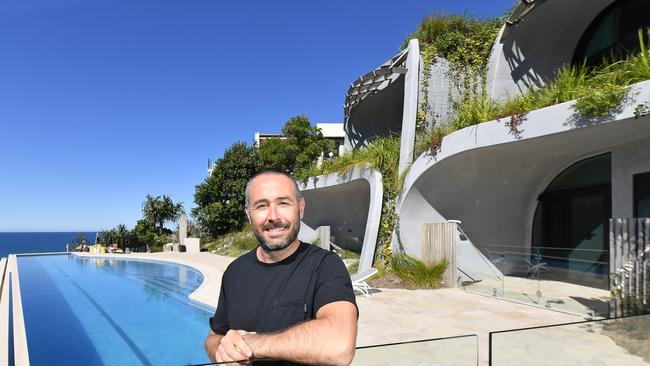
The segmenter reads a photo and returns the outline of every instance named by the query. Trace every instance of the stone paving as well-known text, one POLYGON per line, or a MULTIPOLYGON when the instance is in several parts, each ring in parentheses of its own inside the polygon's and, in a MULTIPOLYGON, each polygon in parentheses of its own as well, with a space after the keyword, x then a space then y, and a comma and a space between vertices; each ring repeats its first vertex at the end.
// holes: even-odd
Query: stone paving
MULTIPOLYGON (((553 324, 575 322, 585 320, 582 316, 539 307, 530 306, 475 294, 458 289, 420 290, 390 289, 377 289, 368 296, 356 296, 360 311, 357 343, 359 347, 444 337, 449 337, 474 334, 478 336, 359 350, 355 365, 385 364, 416 365, 476 365, 476 359, 483 365, 488 363, 489 332, 553 324)), ((544 364, 559 365, 595 364, 608 365, 647 365, 639 357, 630 355, 597 329, 573 326, 558 328, 545 328, 543 332, 501 333, 495 336, 495 345, 499 346, 494 365, 544 364)), ((205 281, 190 297, 216 308, 222 272, 233 259, 209 253, 189 253, 165 252, 148 254, 110 255, 128 258, 152 259, 175 262, 195 267, 203 273, 205 281)))

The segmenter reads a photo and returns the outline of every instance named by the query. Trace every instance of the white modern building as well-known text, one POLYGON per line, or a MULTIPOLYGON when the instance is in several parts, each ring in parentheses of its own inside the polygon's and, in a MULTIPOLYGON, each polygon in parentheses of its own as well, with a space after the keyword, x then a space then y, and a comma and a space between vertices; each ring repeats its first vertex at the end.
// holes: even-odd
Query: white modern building
MULTIPOLYGON (((343 143, 345 135, 343 128, 344 124, 342 123, 316 123, 316 128, 320 129, 323 136, 334 144, 334 150, 339 154, 344 153, 343 147, 343 143)), ((265 140, 269 139, 278 138, 282 139, 286 138, 284 134, 264 133, 256 132, 254 138, 255 143, 258 147, 265 140)))
MULTIPOLYGON (((427 223, 441 223, 457 219, 470 242, 483 253, 481 260, 497 261, 504 274, 527 275, 518 262, 540 259, 558 272, 561 280, 605 288, 608 271, 609 219, 650 216, 650 118, 634 116, 637 105, 650 102, 650 81, 633 85, 622 108, 601 119, 583 119, 571 108, 575 100, 528 113, 515 132, 504 119, 488 122, 457 131, 445 137, 438 152, 413 156, 415 118, 421 95, 422 63, 417 40, 411 40, 407 49, 353 82, 345 97, 345 149, 364 148, 375 136, 401 135, 400 172, 408 171, 398 204, 399 230, 396 234, 407 253, 416 257, 422 257, 422 226, 427 223)), ((488 62, 487 93, 491 98, 502 100, 543 85, 561 65, 586 62, 594 66, 604 55, 621 54, 638 49, 637 29, 650 27, 650 3, 646 0, 530 0, 521 3, 495 39, 488 62)), ((374 181, 358 174, 318 185, 323 177, 317 177, 304 188, 315 214, 305 218, 308 226, 331 225, 334 238, 341 245, 362 251, 371 246, 374 253, 376 237, 373 210, 379 197, 371 194, 374 181), (333 211, 337 213, 336 221, 329 217, 333 211), (367 214, 359 216, 360 205, 367 214)), ((430 68, 429 108, 441 123, 448 114, 449 73, 442 59, 430 68)))

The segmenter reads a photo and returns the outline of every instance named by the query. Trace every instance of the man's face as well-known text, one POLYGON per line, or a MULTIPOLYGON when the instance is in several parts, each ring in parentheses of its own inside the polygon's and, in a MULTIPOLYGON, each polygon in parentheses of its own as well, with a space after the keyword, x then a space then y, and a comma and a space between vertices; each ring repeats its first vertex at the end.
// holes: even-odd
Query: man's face
POLYGON ((300 227, 300 221, 303 217, 304 209, 304 199, 298 199, 296 191, 292 181, 284 175, 268 173, 258 176, 249 184, 249 207, 246 212, 253 227, 254 234, 262 247, 266 251, 277 251, 287 248, 296 240, 300 227))

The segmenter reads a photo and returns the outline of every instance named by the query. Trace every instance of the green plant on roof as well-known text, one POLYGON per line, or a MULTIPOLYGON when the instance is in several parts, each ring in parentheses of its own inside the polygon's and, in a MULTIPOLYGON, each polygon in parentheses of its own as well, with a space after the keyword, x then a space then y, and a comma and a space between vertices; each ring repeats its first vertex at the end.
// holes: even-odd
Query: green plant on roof
MULTIPOLYGON (((459 98, 452 103, 453 112, 447 124, 417 134, 415 153, 419 155, 428 150, 432 152, 436 151, 445 135, 466 127, 493 120, 502 119, 515 131, 527 112, 573 100, 577 101, 572 106, 577 116, 590 119, 602 119, 620 111, 628 97, 629 85, 650 79, 650 53, 647 47, 643 31, 638 32, 640 51, 621 60, 607 59, 598 67, 590 68, 583 64, 571 66, 565 64, 555 72, 554 78, 538 88, 531 88, 520 95, 499 102, 488 97, 484 90, 475 94, 472 90, 461 94, 459 98)), ((647 105, 642 103, 636 106, 635 113, 636 118, 647 115, 647 105)))

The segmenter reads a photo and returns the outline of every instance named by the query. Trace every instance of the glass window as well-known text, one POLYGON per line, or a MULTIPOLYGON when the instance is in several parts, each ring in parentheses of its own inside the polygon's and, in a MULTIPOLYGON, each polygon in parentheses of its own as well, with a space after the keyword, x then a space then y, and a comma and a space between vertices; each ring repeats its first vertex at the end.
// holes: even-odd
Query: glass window
POLYGON ((572 165, 556 177, 547 188, 546 192, 560 191, 563 190, 594 186, 598 185, 609 184, 611 179, 611 158, 609 153, 607 153, 580 161, 572 165))
POLYGON ((586 30, 577 46, 574 58, 574 64, 579 64, 586 60, 587 64, 594 66, 602 62, 604 57, 615 56, 620 59, 629 53, 640 51, 638 36, 638 29, 646 29, 650 27, 650 0, 621 0, 615 2, 598 15, 586 30))
POLYGON ((633 176, 634 192, 634 217, 640 217, 645 218, 650 217, 650 171, 645 173, 637 174, 633 176))

